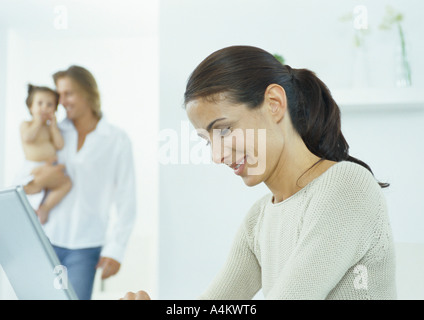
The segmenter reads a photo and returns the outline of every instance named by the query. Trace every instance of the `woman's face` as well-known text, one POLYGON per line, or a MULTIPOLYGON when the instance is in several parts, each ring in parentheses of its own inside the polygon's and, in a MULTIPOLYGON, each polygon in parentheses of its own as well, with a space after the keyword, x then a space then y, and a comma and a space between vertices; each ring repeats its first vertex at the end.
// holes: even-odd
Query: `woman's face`
POLYGON ((268 108, 264 105, 255 109, 250 109, 244 105, 235 105, 224 97, 215 102, 205 100, 200 98, 189 102, 186 107, 188 117, 200 136, 205 139, 212 150, 212 159, 215 163, 228 165, 233 172, 241 177, 247 186, 252 186, 267 180, 281 154, 283 145, 279 131, 268 112, 268 108))
POLYGON ((63 105, 65 109, 67 114, 67 118, 71 120, 76 120, 83 116, 85 116, 88 112, 92 112, 87 98, 84 92, 74 80, 68 77, 63 77, 58 79, 56 84, 57 88, 60 98, 59 102, 63 105))

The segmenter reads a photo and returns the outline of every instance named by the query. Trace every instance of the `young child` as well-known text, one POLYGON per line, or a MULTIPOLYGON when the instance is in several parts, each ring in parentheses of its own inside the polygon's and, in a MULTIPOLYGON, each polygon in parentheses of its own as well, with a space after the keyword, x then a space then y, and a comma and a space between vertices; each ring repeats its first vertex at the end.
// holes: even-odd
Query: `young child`
MULTIPOLYGON (((59 95, 53 90, 49 88, 30 85, 28 87, 28 95, 26 102, 29 111, 32 116, 32 120, 23 122, 20 128, 23 150, 26 158, 25 167, 28 175, 35 168, 47 162, 51 162, 56 160, 56 152, 64 147, 64 142, 63 138, 57 125, 55 113, 59 102, 59 95)), ((43 224, 47 221, 50 210, 61 201, 66 194, 70 191, 72 184, 69 177, 64 184, 54 189, 44 190, 44 196, 38 208, 34 208, 38 216, 41 223, 43 224)))

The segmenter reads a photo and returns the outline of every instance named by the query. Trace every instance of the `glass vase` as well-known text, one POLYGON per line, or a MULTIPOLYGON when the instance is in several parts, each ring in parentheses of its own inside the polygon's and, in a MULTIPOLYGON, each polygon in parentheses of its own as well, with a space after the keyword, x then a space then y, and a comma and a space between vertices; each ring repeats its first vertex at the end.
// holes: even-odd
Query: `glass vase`
POLYGON ((403 31, 400 25, 398 27, 400 42, 396 47, 395 54, 395 83, 396 87, 410 87, 412 84, 411 72, 411 68, 409 62, 407 52, 407 45, 405 41, 403 31))

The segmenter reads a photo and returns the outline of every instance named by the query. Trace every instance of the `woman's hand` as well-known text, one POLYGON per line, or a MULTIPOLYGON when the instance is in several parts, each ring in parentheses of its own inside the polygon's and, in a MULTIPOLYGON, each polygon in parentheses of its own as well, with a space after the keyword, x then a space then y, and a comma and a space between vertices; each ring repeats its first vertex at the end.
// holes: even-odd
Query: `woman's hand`
POLYGON ((118 299, 121 300, 151 300, 150 296, 144 291, 142 290, 139 291, 135 293, 131 292, 126 293, 126 295, 122 298, 118 299))

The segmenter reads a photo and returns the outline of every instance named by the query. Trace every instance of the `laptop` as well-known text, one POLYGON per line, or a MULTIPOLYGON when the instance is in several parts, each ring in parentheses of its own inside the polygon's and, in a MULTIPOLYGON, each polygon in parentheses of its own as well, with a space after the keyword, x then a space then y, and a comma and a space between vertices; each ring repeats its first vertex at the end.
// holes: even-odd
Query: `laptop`
POLYGON ((17 298, 23 300, 77 300, 77 296, 68 280, 66 267, 60 264, 59 260, 26 196, 22 186, 15 186, 0 191, 0 264, 8 278, 17 298))

